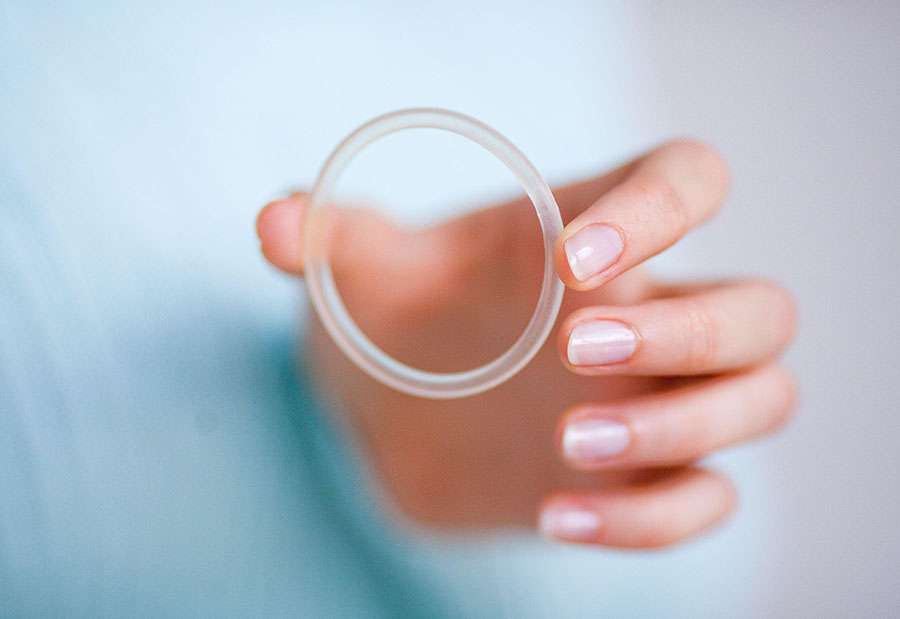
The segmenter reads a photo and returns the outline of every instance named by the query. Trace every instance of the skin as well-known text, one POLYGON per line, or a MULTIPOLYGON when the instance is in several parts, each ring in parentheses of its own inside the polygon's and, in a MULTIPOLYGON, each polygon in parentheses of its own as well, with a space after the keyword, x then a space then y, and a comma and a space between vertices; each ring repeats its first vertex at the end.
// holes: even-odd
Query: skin
MULTIPOLYGON (((558 273, 567 287, 558 328, 531 363, 507 383, 485 393, 464 399, 433 401, 409 396, 380 385, 349 362, 314 320, 305 350, 315 378, 360 441, 379 480, 397 505, 415 521, 443 527, 481 528, 517 525, 533 527, 541 511, 570 506, 596 515, 600 525, 585 537, 548 533, 566 541, 626 548, 657 547, 675 543, 713 527, 733 509, 736 493, 726 477, 693 464, 709 452, 772 432, 786 421, 796 402, 791 374, 775 361, 794 335, 796 314, 789 293, 766 279, 664 285, 654 281, 639 265, 715 214, 725 198, 729 181, 726 165, 713 148, 690 140, 668 143, 606 175, 554 190, 566 225, 554 256, 558 273), (637 333, 637 349, 625 362, 595 367, 573 367, 566 358, 567 337, 578 324, 597 318, 621 321, 637 333), (584 225, 610 225, 622 236, 624 250, 611 266, 582 282, 572 276, 563 244, 584 225), (563 453, 560 440, 568 424, 591 418, 616 420, 627 426, 631 441, 623 453, 607 458, 577 459, 563 453)), ((538 224, 529 204, 519 201, 491 207, 424 231, 404 230, 365 209, 339 209, 331 262, 339 288, 351 314, 370 338, 392 356, 423 369, 456 372, 491 360, 512 343, 530 318, 538 295, 543 256, 538 224)), ((304 195, 297 194, 264 206, 256 223, 263 253, 273 266, 296 276, 303 272, 298 224, 303 215, 304 195)))

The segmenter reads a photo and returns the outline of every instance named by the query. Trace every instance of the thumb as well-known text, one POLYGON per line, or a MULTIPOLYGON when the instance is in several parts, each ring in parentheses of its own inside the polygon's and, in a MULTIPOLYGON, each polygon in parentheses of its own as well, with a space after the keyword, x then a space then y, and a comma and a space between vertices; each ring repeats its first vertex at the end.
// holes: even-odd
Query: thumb
MULTIPOLYGON (((261 252, 270 264, 288 274, 302 276, 304 271, 303 256, 303 225, 308 195, 304 193, 294 193, 289 196, 269 203, 262 208, 256 219, 256 232, 259 239, 261 252)), ((384 253, 385 247, 390 247, 400 234, 399 230, 386 219, 368 210, 341 208, 335 210, 336 221, 333 230, 332 246, 336 248, 331 255, 332 269, 337 273, 351 271, 380 258, 384 253)))
MULTIPOLYGON (((329 258, 332 271, 350 305, 357 293, 372 301, 372 290, 378 290, 381 301, 390 301, 397 305, 407 304, 417 306, 416 302, 435 301, 442 289, 452 288, 473 269, 464 266, 472 261, 471 242, 458 244, 456 236, 447 234, 447 226, 421 231, 405 230, 377 212, 368 209, 343 207, 333 208, 329 258)), ((262 253, 269 263, 285 273, 300 276, 304 275, 303 224, 308 195, 296 193, 265 205, 257 216, 256 227, 262 253)), ((474 236, 469 229, 468 242, 474 236)))
MULTIPOLYGON (((406 230, 377 212, 361 208, 334 207, 329 247, 331 269, 345 305, 366 333, 376 333, 389 324, 409 330, 409 325, 451 314, 457 322, 477 323, 488 305, 507 315, 520 309, 530 311, 540 289, 544 258, 543 243, 539 225, 528 202, 519 202, 483 209, 425 230, 406 230)), ((293 275, 303 276, 303 222, 307 200, 306 194, 295 194, 265 205, 258 216, 256 227, 263 255, 276 268, 293 275)))
MULTIPOLYGON (((538 277, 543 263, 543 249, 540 227, 527 199, 521 199, 470 213, 427 230, 406 230, 377 212, 368 209, 341 207, 334 209, 330 261, 336 279, 354 282, 359 279, 369 287, 380 277, 390 277, 389 285, 397 294, 408 287, 435 293, 428 284, 452 289, 466 282, 481 281, 487 284, 497 284, 495 280, 508 278, 513 271, 518 276, 538 277)), ((302 229, 307 199, 305 193, 296 193, 265 205, 255 221, 263 255, 273 266, 289 274, 302 276, 304 271, 302 229)))
POLYGON ((288 197, 271 202, 264 206, 259 213, 256 220, 256 232, 261 244, 260 248, 263 255, 270 264, 287 273, 301 275, 303 271, 302 248, 300 232, 305 208, 305 194, 295 193, 288 197))

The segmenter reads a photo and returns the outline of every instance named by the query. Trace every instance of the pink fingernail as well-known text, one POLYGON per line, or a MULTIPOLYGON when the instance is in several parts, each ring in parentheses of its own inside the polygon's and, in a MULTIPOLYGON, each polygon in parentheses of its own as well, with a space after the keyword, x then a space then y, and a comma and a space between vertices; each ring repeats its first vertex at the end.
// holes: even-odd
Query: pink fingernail
POLYGON ((582 366, 607 365, 624 361, 632 356, 636 348, 636 337, 634 331, 623 323, 612 320, 597 320, 581 324, 575 327, 570 335, 567 348, 567 358, 572 365, 582 366))
POLYGON ((563 432, 562 441, 562 451, 566 458, 573 461, 592 461, 620 454, 627 448, 630 442, 630 433, 627 426, 614 420, 593 418, 576 421, 567 424, 563 432))
POLYGON ((607 268, 619 257, 623 249, 623 242, 619 232, 610 226, 602 225, 587 225, 566 240, 564 246, 568 262, 573 275, 580 281, 584 281, 607 268))
POLYGON ((544 536, 565 541, 583 542, 592 541, 596 539, 600 530, 601 520, 597 513, 591 510, 575 505, 557 503, 548 505, 542 510, 539 520, 539 529, 544 536))

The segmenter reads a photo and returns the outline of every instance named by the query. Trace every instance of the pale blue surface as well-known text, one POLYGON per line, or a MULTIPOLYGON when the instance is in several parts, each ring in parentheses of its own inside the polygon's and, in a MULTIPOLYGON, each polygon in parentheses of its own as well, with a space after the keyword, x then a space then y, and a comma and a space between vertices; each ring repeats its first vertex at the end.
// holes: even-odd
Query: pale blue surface
POLYGON ((323 473, 316 444, 328 440, 293 364, 297 320, 294 300, 256 256, 251 222, 260 198, 229 201, 219 168, 228 154, 205 151, 195 132, 211 131, 206 147, 229 148, 214 126, 193 124, 181 76, 170 74, 165 60, 175 52, 161 41, 156 55, 139 50, 141 16, 5 7, 0 19, 0 325, 0 614, 68 616, 349 616, 392 615, 409 604, 404 595, 416 586, 394 579, 390 560, 359 535, 335 501, 335 481, 323 473))
POLYGON ((280 4, 119 5, 83 2, 72 5, 0 3, 0 594, 3 615, 134 616, 356 616, 437 615, 447 607, 460 616, 694 616, 726 608, 735 616, 752 587, 754 546, 745 542, 747 529, 662 555, 622 555, 546 546, 530 538, 497 536, 470 543, 392 538, 360 491, 341 439, 323 426, 292 358, 298 322, 295 285, 262 264, 251 229, 257 207, 290 184, 308 182, 333 144, 358 122, 393 108, 429 103, 462 110, 492 123, 515 140, 547 175, 574 174, 640 146, 654 131, 640 116, 624 28, 628 12, 615 7, 597 14, 587 2, 549 9, 478 8, 440 8, 433 17, 413 2, 389 17, 361 2, 327 9, 280 4), (524 87, 537 74, 541 89, 524 87))

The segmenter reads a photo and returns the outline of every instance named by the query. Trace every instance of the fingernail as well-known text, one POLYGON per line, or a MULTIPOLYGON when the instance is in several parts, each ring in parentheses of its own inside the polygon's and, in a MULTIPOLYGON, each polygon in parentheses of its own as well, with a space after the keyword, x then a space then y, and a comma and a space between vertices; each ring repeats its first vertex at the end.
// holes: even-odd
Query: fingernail
POLYGON ((627 426, 614 420, 594 418, 571 422, 564 429, 562 439, 562 450, 565 457, 573 461, 592 461, 620 454, 627 448, 630 442, 630 433, 627 426))
POLYGON ((583 228, 566 240, 564 246, 568 262, 573 275, 580 281, 584 281, 607 268, 619 257, 623 249, 623 243, 619 232, 610 226, 602 225, 588 225, 583 228))
POLYGON ((636 337, 634 331, 622 322, 611 320, 595 320, 578 325, 571 332, 567 347, 567 356, 570 363, 576 366, 584 366, 605 365, 622 362, 630 358, 636 349, 636 337))
POLYGON ((599 534, 601 523, 600 517, 594 511, 575 505, 552 504, 545 507, 540 514, 539 523, 539 529, 544 536, 565 541, 585 542, 595 540, 599 534))

